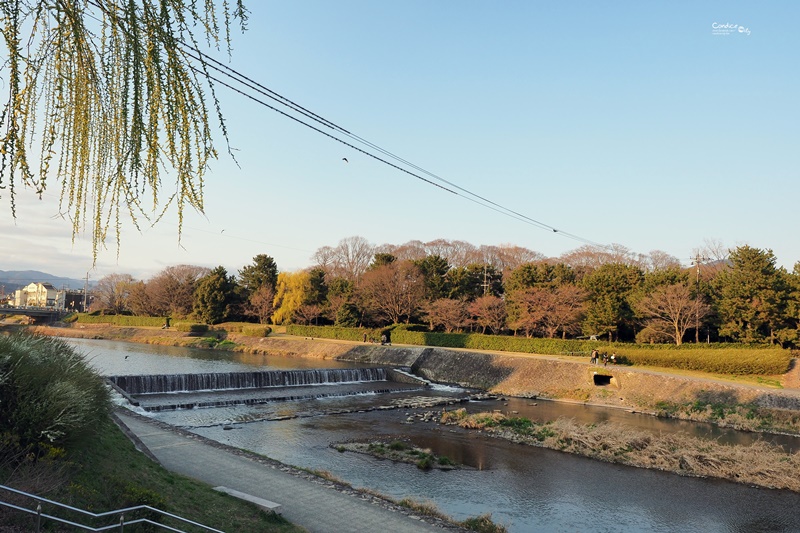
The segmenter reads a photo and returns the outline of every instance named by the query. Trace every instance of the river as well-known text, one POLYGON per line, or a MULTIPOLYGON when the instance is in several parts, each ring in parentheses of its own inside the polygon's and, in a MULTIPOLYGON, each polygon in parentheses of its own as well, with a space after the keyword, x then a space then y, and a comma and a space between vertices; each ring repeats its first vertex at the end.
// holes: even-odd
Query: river
MULTIPOLYGON (((675 474, 603 463, 546 449, 517 445, 482 434, 430 423, 408 421, 416 412, 410 409, 375 410, 377 406, 423 396, 462 399, 468 392, 444 386, 431 391, 405 390, 384 394, 362 394, 250 405, 152 412, 147 415, 229 445, 256 452, 295 466, 327 472, 357 487, 370 489, 397 499, 407 498, 435 504, 439 510, 459 520, 490 512, 494 521, 506 525, 511 532, 638 532, 642 531, 687 532, 800 532, 800 493, 755 488, 724 481, 683 477, 675 474), (421 471, 414 466, 336 450, 331 443, 378 438, 403 438, 466 466, 453 471, 421 471)), ((354 365, 311 359, 274 357, 92 340, 70 339, 103 375, 250 371, 254 369, 349 368, 354 365)), ((500 401, 478 401, 459 405, 473 411, 497 409, 543 421, 565 416, 587 423, 605 422, 657 432, 681 432, 731 443, 748 443, 760 436, 702 424, 665 420, 622 410, 563 403, 510 398, 500 401)), ((775 441, 788 449, 799 450, 799 440, 787 437, 775 441)))

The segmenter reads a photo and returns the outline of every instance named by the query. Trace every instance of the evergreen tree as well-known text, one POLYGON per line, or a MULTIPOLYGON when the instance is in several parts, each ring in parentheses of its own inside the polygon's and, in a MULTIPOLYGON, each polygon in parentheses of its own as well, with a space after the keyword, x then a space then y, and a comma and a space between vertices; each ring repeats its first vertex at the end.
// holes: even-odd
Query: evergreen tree
POLYGON ((232 313, 237 301, 236 296, 236 283, 232 276, 228 276, 226 269, 219 265, 206 276, 200 280, 194 294, 194 311, 196 318, 207 324, 215 324, 225 321, 232 313))
POLYGON ((628 335, 632 336, 634 315, 631 305, 630 297, 642 281, 643 275, 640 268, 619 263, 609 263, 601 266, 583 278, 581 282, 582 287, 589 292, 588 303, 583 328, 585 335, 608 335, 609 341, 613 340, 615 335, 619 337, 628 335))
POLYGON ((272 257, 265 254, 259 254, 253 258, 253 264, 243 267, 239 272, 239 283, 245 292, 249 294, 261 287, 265 285, 275 290, 278 276, 278 268, 276 263, 272 257))
POLYGON ((437 255, 429 255, 423 259, 412 262, 420 269, 424 279, 425 293, 426 299, 432 302, 445 297, 450 293, 450 285, 447 274, 451 267, 445 259, 437 255))
POLYGON ((720 335, 744 342, 777 341, 777 332, 786 326, 786 318, 785 314, 789 297, 788 276, 784 269, 776 267, 776 259, 771 250, 763 250, 744 245, 732 251, 729 258, 730 267, 719 274, 715 281, 716 297, 716 307, 720 321, 720 335))

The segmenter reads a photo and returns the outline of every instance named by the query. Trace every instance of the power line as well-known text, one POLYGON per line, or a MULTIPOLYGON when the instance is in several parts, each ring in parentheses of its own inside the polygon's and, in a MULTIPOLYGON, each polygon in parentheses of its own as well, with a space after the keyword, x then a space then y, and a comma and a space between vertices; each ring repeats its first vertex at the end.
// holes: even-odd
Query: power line
MULTIPOLYGON (((441 177, 359 136, 313 112, 199 50, 194 44, 178 41, 187 56, 199 62, 202 68, 189 65, 195 72, 248 98, 272 110, 371 158, 438 188, 526 224, 590 245, 607 249, 611 247, 562 230, 518 212, 486 198, 441 177), (343 134, 351 139, 379 152, 385 156, 413 169, 420 173, 413 172, 352 144, 267 103, 260 99, 212 75, 208 68, 252 90, 327 128, 343 134), (420 175, 424 174, 450 187, 446 187, 420 175)), ((89 0, 90 4, 103 10, 96 0, 89 0)), ((96 16, 88 15, 96 20, 96 16)))
POLYGON ((603 248, 608 246, 562 230, 504 206, 445 179, 359 136, 287 98, 251 78, 211 57, 192 46, 182 42, 188 56, 198 61, 204 66, 229 79, 291 110, 329 130, 337 132, 419 172, 413 172, 342 139, 331 133, 292 115, 237 87, 213 75, 207 70, 201 70, 196 67, 192 67, 195 71, 224 86, 296 122, 367 156, 429 184, 519 221, 584 243, 603 248), (444 186, 423 177, 421 173, 449 186, 444 186))

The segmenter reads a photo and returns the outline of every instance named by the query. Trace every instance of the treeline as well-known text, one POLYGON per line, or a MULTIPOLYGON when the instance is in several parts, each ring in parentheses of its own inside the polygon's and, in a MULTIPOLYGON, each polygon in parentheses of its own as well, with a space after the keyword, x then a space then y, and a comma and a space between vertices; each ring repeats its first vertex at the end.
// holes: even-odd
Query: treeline
POLYGON ((233 276, 220 266, 213 270, 185 265, 169 267, 147 281, 138 281, 127 275, 114 274, 100 280, 94 291, 93 309, 103 308, 113 313, 188 318, 210 324, 233 320, 267 323, 377 328, 392 324, 421 324, 431 332, 476 332, 485 334, 568 339, 597 337, 603 340, 646 343, 721 342, 767 343, 794 346, 798 341, 800 318, 800 262, 791 273, 777 265, 773 252, 744 245, 728 251, 719 246, 698 252, 692 266, 685 269, 675 257, 656 250, 645 256, 632 254, 621 246, 605 248, 586 246, 554 259, 517 246, 476 247, 460 241, 437 241, 375 246, 360 237, 350 237, 335 247, 322 247, 313 256, 315 267, 295 272, 280 272, 273 258, 263 253, 233 276))

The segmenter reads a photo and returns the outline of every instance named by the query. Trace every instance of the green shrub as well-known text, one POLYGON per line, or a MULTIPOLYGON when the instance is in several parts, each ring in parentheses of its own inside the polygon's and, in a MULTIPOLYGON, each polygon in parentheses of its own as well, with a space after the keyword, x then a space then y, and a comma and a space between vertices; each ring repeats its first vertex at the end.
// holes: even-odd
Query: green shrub
POLYGON ((389 445, 389 449, 396 451, 400 451, 405 450, 409 447, 405 442, 394 440, 396 441, 392 441, 389 445))
POLYGON ((422 454, 420 458, 416 464, 417 468, 423 470, 432 470, 434 463, 434 458, 429 454, 422 454))
POLYGON ((75 349, 61 339, 19 333, 0 338, 0 435, 14 435, 16 447, 39 456, 54 446, 67 446, 94 432, 98 425, 108 418, 110 404, 107 390, 101 378, 75 349))
POLYGON ((210 327, 206 324, 195 323, 181 322, 183 323, 178 323, 174 326, 177 331, 198 334, 207 333, 210 327))
POLYGON ((261 337, 265 337, 269 336, 272 331, 270 327, 263 325, 247 325, 242 328, 241 333, 246 336, 261 337))

